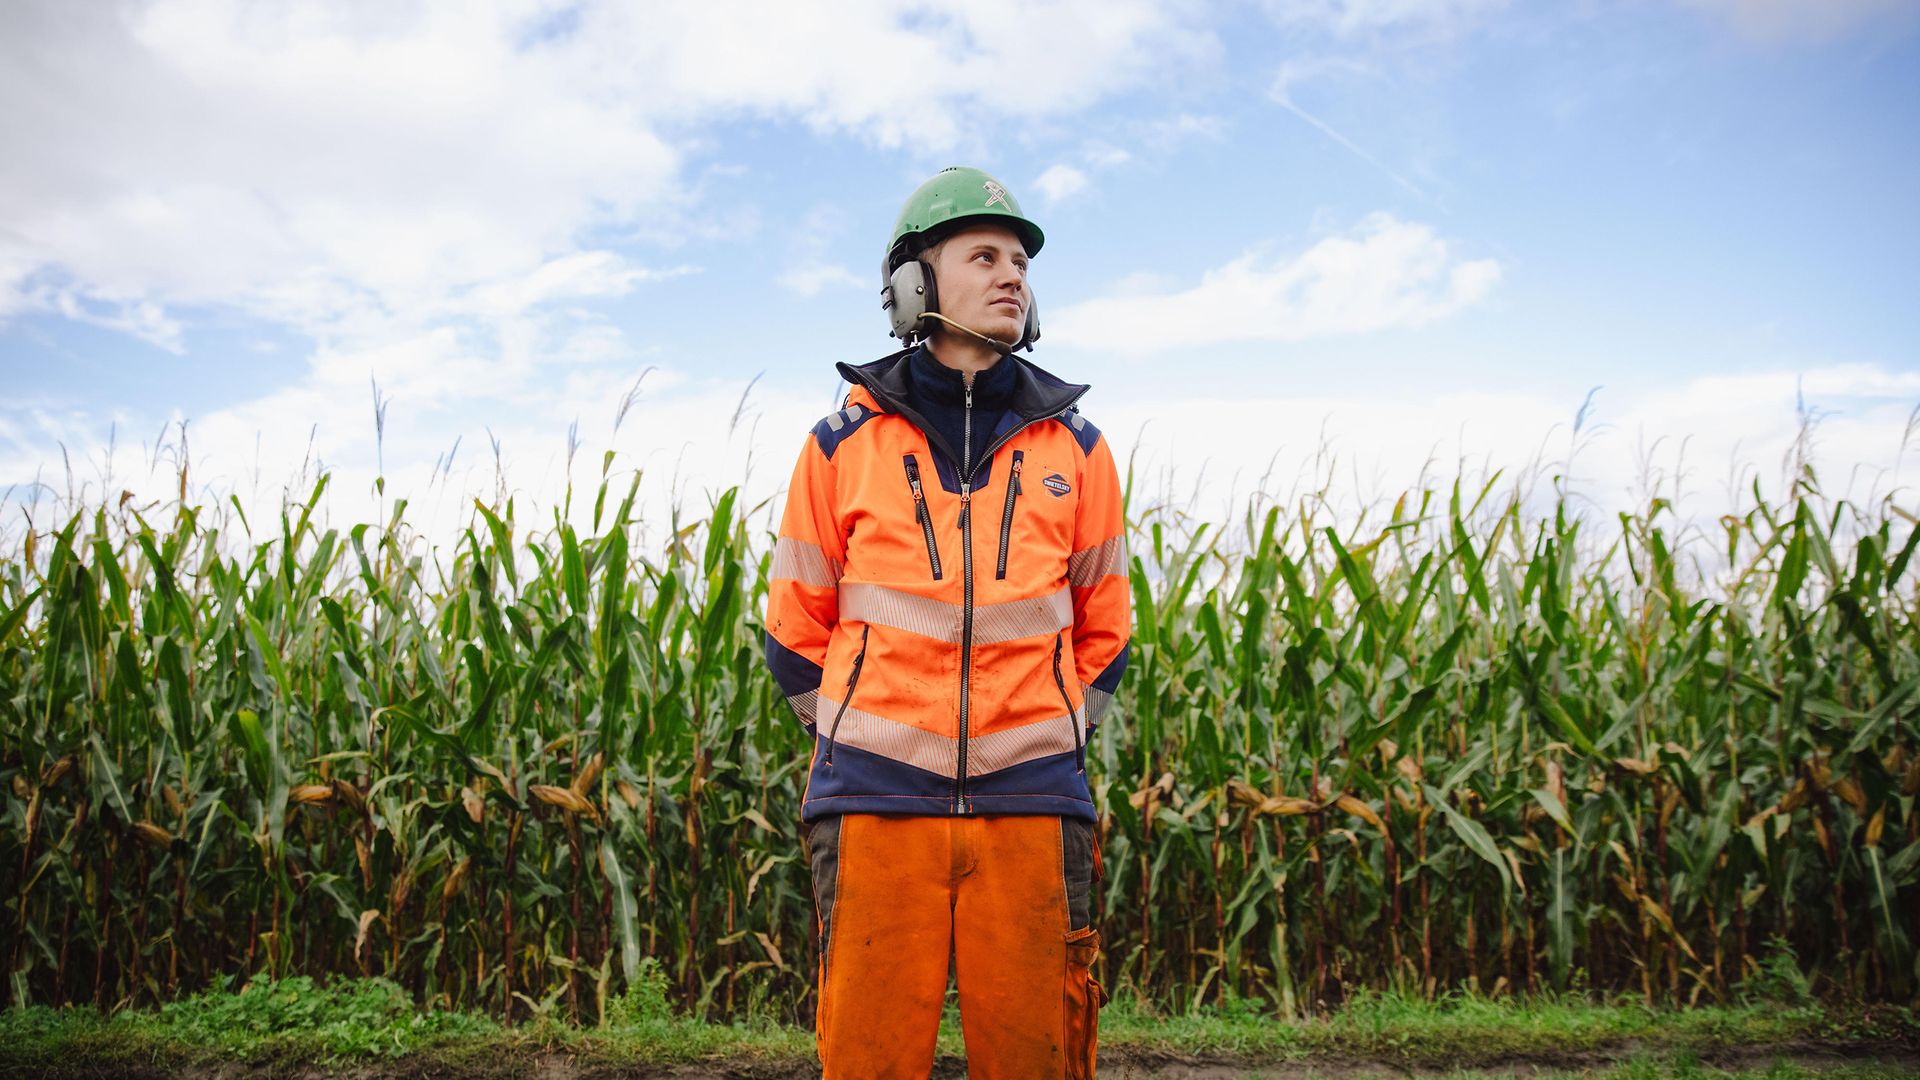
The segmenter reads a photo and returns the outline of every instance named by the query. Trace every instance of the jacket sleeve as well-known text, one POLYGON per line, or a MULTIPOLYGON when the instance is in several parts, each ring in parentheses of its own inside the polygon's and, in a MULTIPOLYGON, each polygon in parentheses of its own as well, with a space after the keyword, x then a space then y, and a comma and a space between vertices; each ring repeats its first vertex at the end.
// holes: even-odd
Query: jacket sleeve
POLYGON ((844 537, 835 507, 834 464, 810 434, 796 462, 772 556, 765 627, 767 663, 780 688, 809 734, 814 732, 820 685, 830 636, 838 611, 837 585, 845 562, 844 537))
POLYGON ((1076 510, 1074 550, 1067 564, 1074 620, 1072 640, 1077 677, 1084 688, 1086 718, 1089 732, 1097 725, 1116 691, 1128 663, 1130 647, 1130 588, 1122 490, 1112 454, 1105 438, 1095 434, 1084 465, 1081 494, 1076 510))

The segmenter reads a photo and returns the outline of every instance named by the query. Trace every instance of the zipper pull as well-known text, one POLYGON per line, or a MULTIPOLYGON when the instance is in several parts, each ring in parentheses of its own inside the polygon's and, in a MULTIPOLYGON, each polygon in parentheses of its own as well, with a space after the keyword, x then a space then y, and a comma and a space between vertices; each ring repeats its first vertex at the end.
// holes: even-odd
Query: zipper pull
POLYGON ((916 478, 910 478, 910 485, 914 499, 917 503, 924 501, 923 491, 921 481, 916 478))

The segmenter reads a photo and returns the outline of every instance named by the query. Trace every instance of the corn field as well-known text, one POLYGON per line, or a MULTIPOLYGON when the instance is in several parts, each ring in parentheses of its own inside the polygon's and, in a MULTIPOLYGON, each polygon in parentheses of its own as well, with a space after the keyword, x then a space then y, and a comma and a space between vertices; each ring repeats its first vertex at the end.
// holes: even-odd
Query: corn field
MULTIPOLYGON (((1732 999, 1771 951, 1789 948, 1824 996, 1913 1002, 1920 994, 1920 695, 1913 516, 1889 500, 1866 508, 1827 498, 1805 469, 1782 506, 1762 501, 1682 539, 1664 499, 1614 521, 1530 517, 1492 481, 1417 492, 1339 535, 1318 496, 1248 505, 1242 521, 1208 524, 1129 492, 1135 633, 1127 681, 1089 751, 1106 866, 1097 899, 1104 980, 1167 1010, 1242 999, 1284 1016, 1323 1011, 1360 986, 1418 993, 1606 992, 1677 1004, 1732 999)), ((517 522, 513 503, 478 503, 449 567, 427 559, 399 501, 386 522, 325 529, 313 518, 328 478, 269 524, 179 502, 88 506, 0 552, 0 952, 7 1000, 118 1006, 162 1001, 236 975, 384 975, 439 1006, 595 1021, 608 1000, 657 962, 679 1004, 699 1015, 810 1018, 815 916, 796 820, 809 746, 761 663, 771 508, 739 506, 733 490, 641 551, 633 503, 603 471, 589 529, 517 522)))

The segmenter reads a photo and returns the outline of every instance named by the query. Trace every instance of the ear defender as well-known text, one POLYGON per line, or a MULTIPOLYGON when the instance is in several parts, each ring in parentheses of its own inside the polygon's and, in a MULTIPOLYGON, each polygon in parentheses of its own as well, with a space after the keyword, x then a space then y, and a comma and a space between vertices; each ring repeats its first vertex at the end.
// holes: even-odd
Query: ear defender
MULTIPOLYGON (((887 284, 882 290, 882 308, 890 315, 891 335, 906 343, 925 333, 920 324, 927 314, 939 311, 934 276, 930 266, 922 260, 909 258, 903 260, 887 274, 887 284)), ((891 253, 885 262, 891 264, 893 260, 891 253)))
POLYGON ((915 336, 925 337, 925 330, 920 324, 927 315, 939 312, 936 281, 930 265, 918 259, 910 259, 903 262, 890 273, 887 287, 882 290, 882 308, 890 314, 891 335, 909 344, 915 336))

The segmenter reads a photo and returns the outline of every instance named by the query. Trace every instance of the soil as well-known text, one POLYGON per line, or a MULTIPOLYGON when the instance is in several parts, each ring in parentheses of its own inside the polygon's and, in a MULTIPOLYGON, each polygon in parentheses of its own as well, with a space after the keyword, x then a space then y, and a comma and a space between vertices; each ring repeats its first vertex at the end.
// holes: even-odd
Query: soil
MULTIPOLYGON (((257 1067, 238 1065, 183 1070, 76 1062, 15 1074, 57 1080, 128 1077, 138 1080, 435 1080, 478 1077, 487 1080, 786 1080, 817 1080, 821 1072, 810 1062, 733 1059, 684 1065, 617 1068, 564 1054, 542 1053, 498 1059, 481 1066, 419 1058, 334 1070, 312 1067, 257 1067)), ((1673 1052, 1626 1042, 1604 1048, 1561 1053, 1543 1052, 1437 1064, 1413 1064, 1385 1059, 1326 1055, 1281 1062, 1174 1054, 1124 1047, 1101 1051, 1098 1074, 1105 1080, 1420 1080, 1456 1075, 1461 1069, 1517 1078, 1595 1071, 1623 1063, 1641 1054, 1663 1058, 1673 1052)), ((1845 1065, 1876 1065, 1920 1077, 1920 1045, 1888 1042, 1826 1043, 1800 1041, 1763 1045, 1714 1048, 1690 1052, 1702 1064, 1725 1070, 1761 1070, 1782 1062, 1815 1072, 1845 1065)), ((967 1070, 961 1057, 941 1057, 935 1064, 931 1080, 964 1080, 967 1070)))

